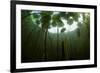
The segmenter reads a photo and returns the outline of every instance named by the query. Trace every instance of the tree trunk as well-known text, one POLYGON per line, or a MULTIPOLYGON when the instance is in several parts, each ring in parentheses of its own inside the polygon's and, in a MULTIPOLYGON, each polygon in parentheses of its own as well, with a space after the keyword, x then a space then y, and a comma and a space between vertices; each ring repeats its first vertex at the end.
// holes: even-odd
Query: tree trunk
POLYGON ((48 29, 45 30, 44 39, 44 60, 47 60, 47 37, 48 29))
POLYGON ((58 54, 59 42, 59 28, 57 26, 57 61, 59 58, 58 54))

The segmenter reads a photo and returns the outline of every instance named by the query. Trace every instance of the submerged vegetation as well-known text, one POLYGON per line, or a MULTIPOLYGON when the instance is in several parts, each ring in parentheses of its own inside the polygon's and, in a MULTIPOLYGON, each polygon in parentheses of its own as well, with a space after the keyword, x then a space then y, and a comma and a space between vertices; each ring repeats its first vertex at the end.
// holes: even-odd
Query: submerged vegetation
POLYGON ((22 50, 21 61, 24 62, 34 62, 49 61, 53 61, 70 60, 82 60, 89 59, 90 57, 90 15, 89 13, 79 12, 65 12, 47 11, 42 11, 26 10, 22 10, 21 13, 21 44, 22 50))

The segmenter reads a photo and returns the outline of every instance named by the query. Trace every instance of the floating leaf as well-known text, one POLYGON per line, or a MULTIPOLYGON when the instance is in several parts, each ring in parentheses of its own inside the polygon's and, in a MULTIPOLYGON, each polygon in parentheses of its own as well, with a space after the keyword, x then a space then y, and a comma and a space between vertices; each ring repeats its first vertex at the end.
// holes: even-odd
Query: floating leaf
POLYGON ((66 28, 62 28, 61 31, 61 33, 65 32, 66 28))
POLYGON ((67 24, 72 25, 73 23, 73 19, 68 19, 67 22, 67 24))

